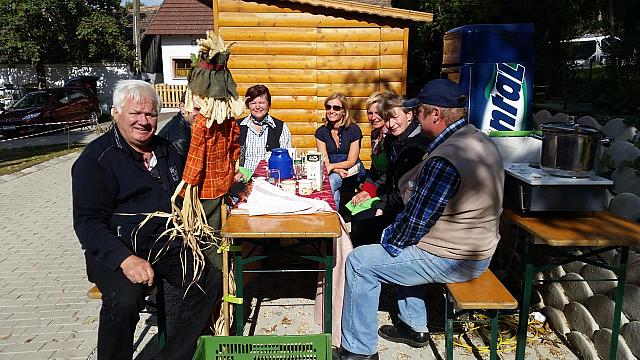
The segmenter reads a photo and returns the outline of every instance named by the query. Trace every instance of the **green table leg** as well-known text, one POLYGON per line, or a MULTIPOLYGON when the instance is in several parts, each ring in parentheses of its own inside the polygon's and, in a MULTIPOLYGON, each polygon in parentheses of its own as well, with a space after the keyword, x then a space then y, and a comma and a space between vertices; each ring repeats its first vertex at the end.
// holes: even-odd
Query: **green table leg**
POLYGON ((498 358, 497 352, 498 340, 499 328, 498 324, 499 316, 499 311, 490 311, 489 313, 491 317, 491 326, 490 349, 490 360, 497 360, 498 358))
POLYGON ((624 292, 624 288, 626 280, 626 271, 629 247, 625 246, 621 248, 621 255, 618 268, 616 272, 618 280, 615 296, 615 300, 614 315, 612 327, 612 335, 609 354, 609 359, 617 359, 618 338, 620 329, 621 314, 624 292))
POLYGON ((525 355, 527 337, 528 319, 528 314, 532 289, 534 267, 533 264, 533 257, 534 245, 529 243, 525 238, 524 271, 524 285, 523 292, 519 314, 518 332, 516 354, 516 360, 523 360, 525 355))
MULTIPOLYGON (((240 251, 235 253, 234 259, 235 265, 235 270, 236 298, 243 299, 243 270, 242 251, 240 251)), ((244 304, 241 302, 235 304, 235 314, 236 332, 236 336, 243 336, 244 320, 244 304)))
POLYGON ((325 282, 324 297, 324 320, 323 333, 332 333, 332 276, 333 260, 333 256, 329 255, 330 256, 326 256, 325 282))
POLYGON ((453 304, 449 301, 448 292, 445 299, 445 327, 446 339, 445 344, 446 360, 453 360, 453 347, 454 313, 453 304))

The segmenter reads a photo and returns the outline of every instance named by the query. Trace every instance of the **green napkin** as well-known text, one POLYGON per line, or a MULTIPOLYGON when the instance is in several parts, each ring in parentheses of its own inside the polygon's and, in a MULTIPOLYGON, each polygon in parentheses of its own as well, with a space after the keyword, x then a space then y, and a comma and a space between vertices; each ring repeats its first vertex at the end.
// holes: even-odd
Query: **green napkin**
POLYGON ((246 183, 251 179, 253 172, 248 169, 244 167, 239 167, 239 171, 243 176, 243 183, 246 183))
POLYGON ((365 210, 371 209, 376 202, 380 201, 380 197, 373 197, 375 198, 370 198, 362 202, 357 205, 355 205, 350 201, 346 204, 346 208, 351 211, 351 214, 354 215, 365 210))

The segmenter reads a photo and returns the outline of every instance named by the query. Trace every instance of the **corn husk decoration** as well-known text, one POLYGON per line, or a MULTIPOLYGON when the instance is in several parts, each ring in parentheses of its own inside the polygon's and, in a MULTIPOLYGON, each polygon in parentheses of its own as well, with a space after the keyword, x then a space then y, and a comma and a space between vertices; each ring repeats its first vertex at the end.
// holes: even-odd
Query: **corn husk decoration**
MULTIPOLYGON (((207 31, 207 38, 197 40, 199 51, 193 62, 188 77, 188 87, 186 95, 185 107, 187 111, 193 111, 194 105, 200 106, 200 112, 206 119, 205 126, 213 131, 220 127, 212 127, 213 123, 221 124, 226 121, 232 121, 244 111, 244 100, 238 96, 236 85, 227 66, 230 53, 229 49, 231 45, 226 46, 220 34, 212 31, 207 31)), ((194 180, 184 177, 173 196, 172 201, 173 212, 172 221, 175 230, 183 240, 183 249, 187 249, 192 252, 195 259, 193 273, 198 275, 191 280, 197 280, 206 265, 206 258, 202 250, 211 247, 219 249, 221 244, 221 240, 217 231, 208 225, 204 209, 198 195, 202 184, 190 183, 194 180), (184 196, 183 202, 179 202, 179 196, 184 196)), ((227 328, 231 321, 220 316, 215 326, 215 334, 224 334, 223 329, 227 328)), ((223 272, 229 272, 229 294, 235 293, 232 269, 223 269, 223 272)), ((187 165, 195 160, 187 157, 187 165)))
POLYGON ((197 40, 199 50, 198 54, 194 59, 188 77, 189 83, 186 96, 185 107, 187 111, 193 111, 194 105, 200 106, 200 111, 207 119, 207 128, 215 121, 220 124, 230 118, 240 116, 244 110, 244 101, 238 95, 235 83, 227 66, 230 53, 229 49, 233 43, 226 47, 220 34, 213 31, 207 31, 207 38, 197 40))

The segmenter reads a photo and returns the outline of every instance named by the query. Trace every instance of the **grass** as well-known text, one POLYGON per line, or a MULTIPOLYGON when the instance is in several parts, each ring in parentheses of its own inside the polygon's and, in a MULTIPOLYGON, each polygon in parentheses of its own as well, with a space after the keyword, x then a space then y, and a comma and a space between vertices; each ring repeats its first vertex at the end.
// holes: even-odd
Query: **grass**
POLYGON ((81 150, 86 145, 80 144, 73 144, 68 148, 66 144, 59 144, 57 145, 31 146, 14 149, 0 149, 0 176, 13 173, 44 162, 51 159, 58 157, 81 150))

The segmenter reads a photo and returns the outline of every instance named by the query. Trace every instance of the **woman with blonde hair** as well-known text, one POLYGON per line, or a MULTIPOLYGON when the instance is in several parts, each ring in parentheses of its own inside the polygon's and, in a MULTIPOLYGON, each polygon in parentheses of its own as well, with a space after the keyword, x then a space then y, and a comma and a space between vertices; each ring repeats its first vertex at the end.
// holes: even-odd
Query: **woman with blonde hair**
POLYGON ((343 179, 348 177, 350 173, 349 170, 355 166, 357 166, 358 179, 364 177, 365 173, 364 168, 359 158, 362 136, 361 130, 350 115, 349 110, 349 103, 345 95, 341 93, 334 93, 325 98, 324 105, 326 112, 324 120, 324 125, 318 128, 315 133, 317 150, 323 154, 324 158, 325 166, 329 175, 330 184, 336 206, 339 210, 340 204, 340 189, 343 183, 343 179))
POLYGON ((373 197, 378 197, 379 201, 375 202, 370 209, 362 211, 351 217, 351 238, 354 246, 378 242, 383 229, 393 221, 398 213, 404 209, 404 204, 398 186, 399 179, 408 171, 418 164, 425 153, 429 141, 421 131, 420 123, 415 118, 415 109, 403 108, 403 98, 395 93, 387 92, 381 94, 380 101, 379 113, 388 129, 384 144, 389 161, 384 180, 375 185, 371 184, 373 192, 369 192, 366 185, 367 183, 363 184, 363 191, 354 196, 352 203, 361 202, 373 197))

